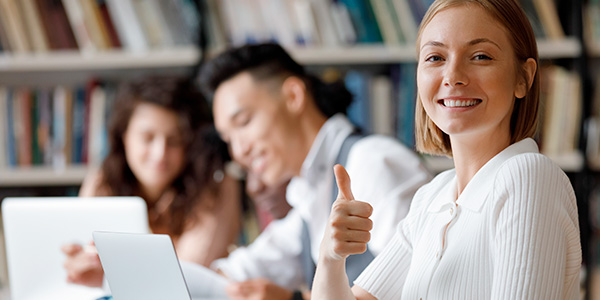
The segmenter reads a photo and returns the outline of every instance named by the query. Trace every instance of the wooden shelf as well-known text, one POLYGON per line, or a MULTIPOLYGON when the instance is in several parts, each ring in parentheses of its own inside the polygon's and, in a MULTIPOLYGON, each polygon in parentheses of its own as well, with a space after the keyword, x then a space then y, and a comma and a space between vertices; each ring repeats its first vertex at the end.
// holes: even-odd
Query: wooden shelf
POLYGON ((136 52, 114 51, 91 53, 82 53, 78 51, 72 51, 26 54, 0 54, 0 73, 11 72, 39 72, 50 71, 59 72, 66 71, 99 70, 138 69, 184 67, 189 67, 194 65, 200 57, 200 52, 195 48, 190 47, 186 48, 182 48, 159 50, 154 50, 146 52, 136 52))
POLYGON ((538 49, 539 55, 541 59, 573 58, 579 57, 582 53, 582 46, 580 42, 577 38, 569 37, 561 40, 538 40, 538 49))
POLYGON ((416 62, 416 49, 415 45, 394 46, 392 47, 379 44, 371 45, 360 45, 344 48, 301 48, 287 49, 290 53, 299 63, 311 65, 344 64, 370 64, 391 63, 416 62))
MULTIPOLYGON (((584 166, 584 158, 582 152, 573 152, 573 153, 556 156, 549 156, 554 162, 566 172, 577 172, 582 170, 584 166)), ((444 171, 450 169, 454 168, 453 160, 445 157, 433 156, 424 156, 423 158, 426 167, 432 172, 436 174, 444 171)))
MULTIPOLYGON (((143 52, 114 51, 90 53, 81 53, 77 51, 56 52, 27 54, 0 54, 0 73, 21 72, 51 72, 101 70, 143 69, 183 67, 190 67, 197 63, 200 57, 200 51, 193 47, 187 47, 143 52)), ((379 44, 360 45, 344 48, 304 48, 300 47, 288 49, 292 56, 301 63, 309 65, 344 64, 374 64, 416 62, 415 45, 387 46, 379 44)), ((555 41, 543 40, 538 42, 540 57, 548 59, 559 58, 578 57, 581 53, 581 46, 578 40, 574 38, 569 38, 562 40, 555 41)))
POLYGON ((26 168, 4 169, 0 169, 0 187, 13 187, 36 186, 66 186, 71 185, 76 186, 81 184, 88 171, 88 167, 79 165, 77 166, 69 166, 63 170, 55 169, 51 167, 36 167, 26 168))

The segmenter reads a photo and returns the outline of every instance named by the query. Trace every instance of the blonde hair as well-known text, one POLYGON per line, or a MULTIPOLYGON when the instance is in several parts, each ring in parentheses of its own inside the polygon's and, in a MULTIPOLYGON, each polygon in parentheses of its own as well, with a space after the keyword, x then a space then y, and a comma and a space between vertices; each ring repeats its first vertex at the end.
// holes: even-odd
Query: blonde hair
MULTIPOLYGON (((424 28, 429 24, 436 14, 445 9, 462 5, 478 5, 504 26, 513 47, 516 60, 515 68, 519 71, 518 75, 527 83, 527 77, 522 65, 527 59, 533 58, 539 66, 537 46, 532 28, 524 12, 516 0, 436 0, 429 8, 422 21, 419 29, 417 41, 417 54, 424 28)), ((537 131, 538 123, 539 97, 539 72, 537 67, 532 84, 524 98, 515 101, 510 124, 511 144, 528 137, 533 137, 537 131)), ((419 152, 437 155, 445 155, 451 157, 452 153, 449 136, 438 128, 426 113, 418 95, 415 113, 415 135, 416 147, 419 152)))

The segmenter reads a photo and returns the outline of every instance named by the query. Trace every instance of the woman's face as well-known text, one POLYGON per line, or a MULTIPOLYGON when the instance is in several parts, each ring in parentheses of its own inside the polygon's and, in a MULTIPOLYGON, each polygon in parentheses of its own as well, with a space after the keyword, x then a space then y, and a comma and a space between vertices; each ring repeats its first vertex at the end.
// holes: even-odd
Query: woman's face
POLYGON ((178 125, 178 118, 175 112, 153 104, 145 103, 139 103, 134 110, 123 138, 127 163, 137 179, 143 186, 155 189, 166 189, 183 170, 185 163, 185 151, 182 139, 182 134, 178 125))
POLYGON ((423 31, 421 36, 417 76, 419 97, 427 114, 440 129, 452 138, 467 136, 472 139, 483 136, 496 136, 500 139, 510 138, 510 120, 515 97, 521 98, 526 95, 526 83, 517 76, 516 61, 513 48, 504 27, 478 5, 461 5, 445 9, 437 13, 423 31))
POLYGON ((288 109, 284 96, 280 95, 265 83, 257 83, 248 72, 242 72, 221 84, 215 91, 213 110, 216 127, 224 141, 228 143, 233 157, 236 161, 256 175, 268 186, 273 186, 281 183, 295 175, 299 170, 304 159, 300 151, 305 148, 298 139, 298 125, 297 118, 288 109))

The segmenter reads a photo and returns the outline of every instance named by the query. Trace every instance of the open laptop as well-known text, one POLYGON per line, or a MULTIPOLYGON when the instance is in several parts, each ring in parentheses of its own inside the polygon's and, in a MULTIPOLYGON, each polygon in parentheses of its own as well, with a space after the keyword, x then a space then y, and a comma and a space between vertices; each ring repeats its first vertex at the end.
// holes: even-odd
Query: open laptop
POLYGON ((156 234, 133 234, 109 232, 94 232, 93 236, 114 300, 127 300, 134 299, 155 300, 228 299, 225 292, 227 282, 225 278, 206 268, 195 264, 178 261, 172 241, 168 235, 156 234))
POLYGON ((146 205, 142 199, 137 197, 110 197, 88 198, 69 197, 47 198, 4 198, 1 206, 7 258, 11 300, 93 300, 105 294, 101 289, 90 288, 66 283, 66 272, 63 267, 65 256, 60 249, 64 243, 79 243, 85 245, 92 241, 92 232, 98 230, 145 233, 149 231, 146 205))

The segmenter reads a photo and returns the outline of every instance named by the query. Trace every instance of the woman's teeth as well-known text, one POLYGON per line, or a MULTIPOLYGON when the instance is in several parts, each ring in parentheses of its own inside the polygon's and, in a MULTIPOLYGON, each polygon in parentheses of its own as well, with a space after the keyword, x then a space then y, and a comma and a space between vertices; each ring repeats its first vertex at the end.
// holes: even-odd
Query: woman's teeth
POLYGON ((480 101, 478 100, 465 100, 467 101, 459 100, 443 100, 443 105, 447 107, 467 107, 472 106, 478 103, 480 101))

